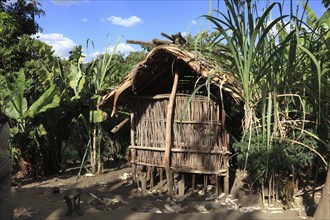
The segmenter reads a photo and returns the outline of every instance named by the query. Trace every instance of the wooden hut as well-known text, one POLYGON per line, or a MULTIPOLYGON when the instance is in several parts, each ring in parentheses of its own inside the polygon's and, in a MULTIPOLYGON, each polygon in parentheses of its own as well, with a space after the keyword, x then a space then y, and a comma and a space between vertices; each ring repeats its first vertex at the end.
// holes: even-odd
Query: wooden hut
POLYGON ((231 155, 229 147, 229 138, 226 128, 226 112, 230 110, 230 103, 241 100, 240 90, 241 86, 230 73, 221 71, 217 66, 208 61, 199 53, 186 51, 175 45, 162 45, 153 49, 142 62, 137 65, 114 89, 104 96, 99 106, 103 109, 112 108, 112 115, 116 114, 118 105, 126 105, 132 110, 131 117, 131 160, 133 177, 139 176, 144 190, 148 187, 152 188, 156 184, 156 178, 159 184, 166 182, 169 194, 177 193, 183 195, 189 180, 191 188, 195 188, 195 176, 204 176, 204 190, 208 184, 208 177, 212 177, 218 193, 222 187, 225 192, 229 193, 229 185, 228 181, 229 173, 228 160, 231 155))

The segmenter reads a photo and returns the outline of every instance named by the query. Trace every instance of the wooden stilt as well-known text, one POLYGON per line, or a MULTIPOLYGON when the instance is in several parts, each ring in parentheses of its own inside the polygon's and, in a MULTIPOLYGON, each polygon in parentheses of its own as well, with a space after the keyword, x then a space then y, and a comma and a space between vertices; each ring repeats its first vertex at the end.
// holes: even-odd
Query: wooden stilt
POLYGON ((177 87, 179 79, 179 74, 176 70, 174 77, 174 79, 171 93, 167 109, 166 124, 165 152, 164 157, 164 165, 166 174, 168 189, 168 193, 171 197, 173 194, 173 186, 172 173, 170 168, 171 166, 171 159, 170 161, 171 153, 172 138, 173 120, 174 104, 176 96, 177 87))
POLYGON ((185 175, 186 174, 182 173, 180 174, 180 178, 178 182, 178 193, 180 197, 183 197, 184 196, 185 186, 185 175))
POLYGON ((152 191, 154 187, 154 176, 153 175, 154 171, 153 173, 154 167, 150 167, 150 175, 149 173, 150 177, 150 190, 152 191))
POLYGON ((147 166, 146 177, 147 182, 150 181, 151 175, 150 176, 151 172, 150 174, 151 168, 151 166, 147 166))
POLYGON ((141 176, 142 175, 141 170, 138 169, 138 165, 137 167, 136 165, 134 171, 135 169, 136 182, 138 190, 140 188, 141 188, 140 182, 142 182, 141 179, 142 179, 141 176))
POLYGON ((204 195, 208 194, 207 193, 208 179, 208 175, 204 175, 204 195))
POLYGON ((195 174, 192 174, 192 191, 194 194, 195 188, 195 174))
POLYGON ((226 158, 225 163, 226 168, 227 172, 226 170, 226 175, 224 177, 224 191, 228 196, 229 192, 229 167, 227 167, 227 164, 228 158, 226 158))
POLYGON ((178 175, 179 174, 174 174, 173 177, 173 193, 174 191, 173 195, 177 195, 178 193, 178 187, 177 183, 178 185, 176 178, 178 175))
POLYGON ((142 193, 143 195, 147 195, 147 186, 146 188, 147 182, 147 172, 142 172, 141 177, 141 187, 142 193))
POLYGON ((218 197, 220 194, 220 188, 219 179, 218 175, 215 174, 214 177, 215 175, 215 180, 216 194, 218 197))
POLYGON ((141 178, 139 176, 140 174, 136 172, 137 168, 136 170, 136 165, 134 171, 135 169, 135 181, 137 185, 137 188, 140 188, 140 180, 141 178))
POLYGON ((163 189, 163 183, 162 185, 163 181, 163 169, 161 168, 159 168, 159 177, 161 185, 160 184, 160 188, 161 192, 163 189))
POLYGON ((229 178, 227 174, 225 177, 224 175, 224 192, 227 194, 229 194, 229 178))

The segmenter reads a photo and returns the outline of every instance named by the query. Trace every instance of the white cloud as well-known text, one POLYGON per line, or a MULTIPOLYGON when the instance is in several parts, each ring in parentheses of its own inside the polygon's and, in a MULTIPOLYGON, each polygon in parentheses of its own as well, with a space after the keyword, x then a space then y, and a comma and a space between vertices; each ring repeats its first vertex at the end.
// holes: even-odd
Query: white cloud
MULTIPOLYGON (((125 56, 129 54, 130 52, 134 52, 135 50, 134 48, 129 45, 125 43, 119 43, 117 46, 117 47, 115 52, 117 53, 121 53, 125 55, 125 56)), ((112 51, 114 47, 115 46, 111 46, 110 49, 110 51, 112 51)))
POLYGON ((96 59, 101 53, 98 51, 95 52, 91 54, 89 54, 89 57, 92 59, 96 59))
POLYGON ((33 36, 33 37, 38 39, 53 47, 55 54, 56 55, 62 58, 68 58, 69 56, 69 51, 70 51, 77 45, 72 40, 66 37, 59 33, 56 33, 46 34, 39 33, 33 36))
POLYGON ((79 5, 79 4, 89 2, 89 0, 51 0, 52 3, 57 5, 64 6, 79 5))
MULTIPOLYGON (((123 56, 127 56, 130 52, 134 52, 135 50, 134 48, 129 45, 125 43, 119 43, 116 48, 115 53, 118 54, 120 54, 118 53, 125 55, 123 56)), ((112 45, 108 46, 105 50, 104 53, 107 53, 111 54, 113 51, 115 47, 114 45, 112 45)))
POLYGON ((87 23, 88 21, 88 19, 87 18, 83 18, 81 21, 84 23, 87 23))
POLYGON ((197 25, 197 21, 196 20, 192 20, 191 24, 196 25, 197 25))
MULTIPOLYGON (((136 50, 127 44, 125 43, 119 43, 117 46, 115 53, 118 54, 123 54, 125 58, 130 52, 134 52, 136 50)), ((90 54, 87 54, 86 59, 85 58, 84 62, 89 62, 94 60, 102 54, 104 53, 108 53, 110 54, 112 53, 115 46, 110 46, 102 53, 98 51, 96 51, 90 54)))
POLYGON ((143 23, 142 19, 136 16, 132 16, 128 18, 123 18, 114 16, 110 16, 112 17, 107 18, 107 20, 112 22, 113 24, 122 26, 127 27, 128 27, 141 23, 143 23))
POLYGON ((90 62, 96 59, 101 53, 98 51, 94 52, 90 54, 88 54, 87 53, 86 58, 83 62, 90 62))

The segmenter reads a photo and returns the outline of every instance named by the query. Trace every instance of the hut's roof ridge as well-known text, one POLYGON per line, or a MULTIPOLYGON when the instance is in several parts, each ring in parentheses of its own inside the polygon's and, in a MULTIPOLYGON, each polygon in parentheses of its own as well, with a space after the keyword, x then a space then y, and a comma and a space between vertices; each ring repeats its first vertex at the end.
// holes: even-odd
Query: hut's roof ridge
POLYGON ((136 88, 135 82, 136 78, 142 77, 146 77, 146 81, 152 74, 145 70, 152 67, 152 65, 158 64, 162 62, 162 60, 158 60, 157 55, 161 56, 163 52, 167 54, 167 55, 174 56, 176 60, 181 60, 185 62, 192 70, 198 74, 206 78, 210 76, 211 83, 219 85, 222 89, 230 95, 233 99, 237 101, 241 101, 243 96, 242 89, 241 85, 231 73, 224 71, 214 63, 206 59, 202 54, 197 51, 188 51, 177 45, 172 44, 168 45, 163 45, 153 48, 147 55, 145 59, 138 64, 131 70, 129 74, 125 76, 123 80, 118 84, 107 94, 103 97, 101 103, 99 103, 99 108, 110 103, 113 103, 114 109, 113 114, 116 110, 116 107, 119 96, 123 96, 129 92, 134 92, 136 88))

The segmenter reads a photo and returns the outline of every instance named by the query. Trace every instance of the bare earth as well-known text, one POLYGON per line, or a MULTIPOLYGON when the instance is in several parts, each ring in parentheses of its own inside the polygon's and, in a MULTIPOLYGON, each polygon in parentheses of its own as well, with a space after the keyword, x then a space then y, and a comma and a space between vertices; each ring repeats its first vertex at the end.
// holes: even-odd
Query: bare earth
POLYGON ((94 176, 83 176, 78 179, 75 175, 77 171, 56 176, 49 179, 42 179, 37 182, 28 183, 28 181, 21 182, 13 187, 14 213, 16 219, 40 219, 44 220, 55 219, 77 219, 81 220, 114 219, 144 219, 148 220, 159 219, 177 219, 202 220, 213 219, 217 220, 230 219, 308 219, 303 207, 289 210, 284 210, 281 205, 267 209, 261 209, 259 202, 253 201, 246 197, 244 202, 237 200, 233 197, 222 194, 221 197, 213 197, 209 195, 204 196, 196 191, 182 201, 170 199, 165 195, 158 192, 148 193, 148 195, 143 196, 130 177, 126 178, 130 172, 130 168, 124 168, 116 170, 106 171, 102 174, 94 176), (71 216, 66 216, 67 208, 64 198, 64 191, 73 188, 81 188, 82 190, 80 206, 81 216, 74 212, 71 216))

